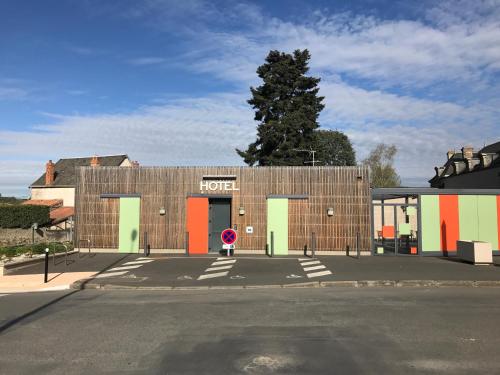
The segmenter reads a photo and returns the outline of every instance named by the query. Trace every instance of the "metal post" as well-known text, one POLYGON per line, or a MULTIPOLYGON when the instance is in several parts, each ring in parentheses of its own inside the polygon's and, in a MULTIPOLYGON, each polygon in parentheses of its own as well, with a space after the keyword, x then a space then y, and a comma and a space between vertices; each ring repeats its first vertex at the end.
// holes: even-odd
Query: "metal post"
POLYGON ((148 247, 148 233, 146 232, 144 232, 144 256, 149 256, 148 247))
POLYGON ((48 281, 48 272, 49 254, 49 248, 46 248, 45 251, 45 260, 44 277, 44 283, 47 283, 48 281))
POLYGON ((189 232, 186 232, 185 241, 185 256, 189 256, 189 232))
POLYGON ((272 250, 271 248, 272 252, 272 257, 274 257, 275 253, 275 245, 274 236, 274 232, 272 232, 272 250))
POLYGON ((311 245, 312 254, 312 258, 315 258, 316 244, 316 236, 315 232, 312 232, 311 245))
POLYGON ((360 235, 359 230, 356 234, 356 241, 357 255, 357 259, 360 259, 360 235))

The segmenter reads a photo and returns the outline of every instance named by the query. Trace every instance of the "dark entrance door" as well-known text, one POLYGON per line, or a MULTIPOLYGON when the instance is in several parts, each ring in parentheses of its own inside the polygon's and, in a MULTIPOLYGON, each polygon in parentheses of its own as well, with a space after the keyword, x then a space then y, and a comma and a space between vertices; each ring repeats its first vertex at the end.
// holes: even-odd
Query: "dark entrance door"
POLYGON ((225 229, 230 228, 231 224, 231 199, 215 198, 213 199, 209 199, 209 252, 218 252, 222 250, 221 232, 225 229))

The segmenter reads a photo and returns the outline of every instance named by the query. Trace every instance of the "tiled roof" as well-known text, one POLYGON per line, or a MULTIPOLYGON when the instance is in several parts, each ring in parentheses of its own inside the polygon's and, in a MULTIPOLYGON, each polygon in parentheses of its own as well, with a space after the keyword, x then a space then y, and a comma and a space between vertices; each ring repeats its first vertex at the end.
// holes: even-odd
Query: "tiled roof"
MULTIPOLYGON (((76 183, 76 167, 89 166, 92 159, 92 157, 86 157, 84 158, 71 158, 58 160, 55 166, 55 178, 53 183, 49 187, 73 187, 76 183)), ((120 166, 123 161, 129 157, 126 155, 115 155, 111 156, 99 156, 99 166, 120 166)), ((36 181, 31 184, 31 187, 45 187, 45 172, 36 181)))
POLYGON ((57 199, 51 199, 49 200, 27 200, 22 203, 24 205, 29 205, 46 206, 53 207, 62 206, 63 202, 63 200, 57 199))
POLYGON ((60 207, 50 211, 50 219, 52 220, 52 224, 56 224, 61 222, 65 220, 74 215, 74 208, 72 207, 60 207))

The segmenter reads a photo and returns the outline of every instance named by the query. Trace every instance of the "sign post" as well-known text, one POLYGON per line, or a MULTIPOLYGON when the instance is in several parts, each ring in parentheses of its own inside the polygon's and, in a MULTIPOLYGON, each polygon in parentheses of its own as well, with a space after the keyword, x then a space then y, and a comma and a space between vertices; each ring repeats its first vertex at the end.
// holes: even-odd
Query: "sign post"
POLYGON ((232 249, 234 249, 234 243, 236 242, 237 238, 237 232, 234 230, 230 228, 223 230, 221 234, 221 239, 223 243, 223 249, 227 249, 227 256, 230 256, 231 250, 232 249))

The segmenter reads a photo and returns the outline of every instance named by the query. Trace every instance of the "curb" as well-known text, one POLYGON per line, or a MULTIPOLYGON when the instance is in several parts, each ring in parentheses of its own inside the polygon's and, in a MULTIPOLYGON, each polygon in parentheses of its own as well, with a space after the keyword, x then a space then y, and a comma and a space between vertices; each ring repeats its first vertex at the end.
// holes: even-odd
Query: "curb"
POLYGON ((78 290, 91 289, 114 290, 147 290, 152 291, 181 290, 220 290, 243 289, 271 289, 284 288, 288 289, 299 288, 317 288, 340 287, 352 287, 356 288, 373 287, 424 287, 428 288, 451 287, 500 287, 500 280, 486 281, 462 280, 368 280, 309 282, 290 284, 258 285, 224 286, 225 285, 201 286, 134 286, 98 283, 92 283, 92 279, 86 279, 72 283, 69 288, 78 290))

